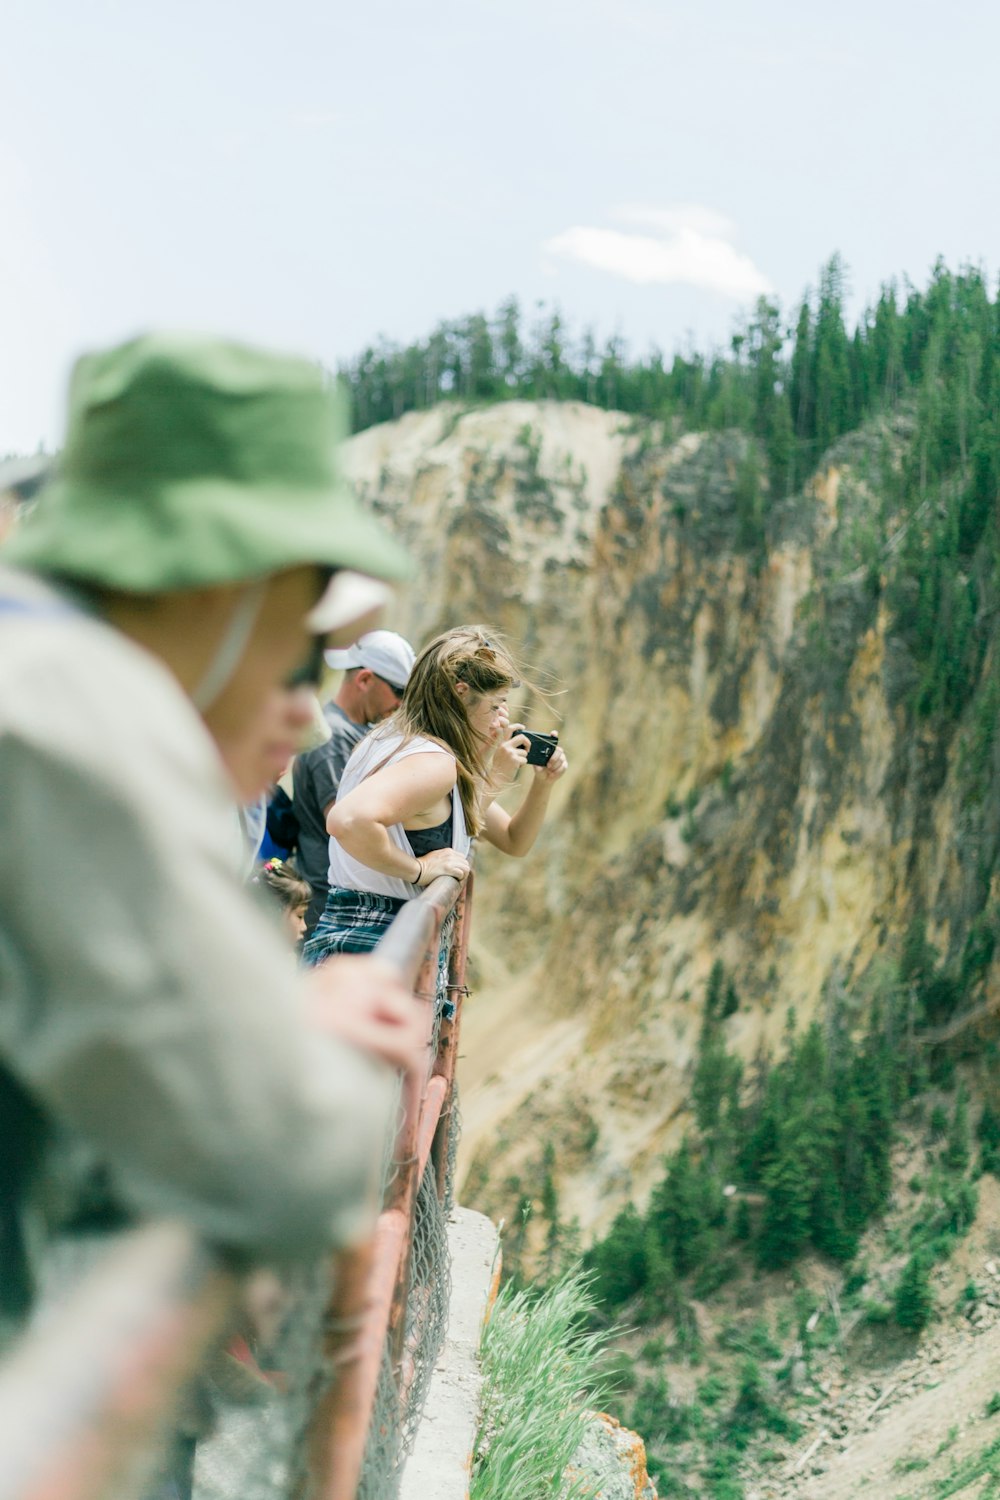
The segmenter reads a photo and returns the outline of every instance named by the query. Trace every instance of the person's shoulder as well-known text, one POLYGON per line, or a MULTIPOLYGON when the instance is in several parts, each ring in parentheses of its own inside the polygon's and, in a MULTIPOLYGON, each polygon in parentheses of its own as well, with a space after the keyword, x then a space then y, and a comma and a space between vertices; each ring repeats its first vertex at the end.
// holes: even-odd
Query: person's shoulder
POLYGON ((431 736, 417 734, 413 736, 400 747, 400 754, 431 753, 439 753, 450 757, 453 761, 457 761, 456 752, 444 742, 431 736))
POLYGON ((456 755, 448 746, 434 738, 422 735, 415 735, 402 741, 390 757, 395 764, 412 757, 433 755, 435 760, 435 775, 451 785, 457 780, 458 768, 456 755))
POLYGON ((67 757, 100 765, 122 765, 146 753, 201 774, 219 767, 202 722, 166 665, 95 615, 79 608, 57 591, 42 585, 5 593, 21 581, 10 569, 0 573, 0 600, 13 597, 27 602, 10 625, 0 602, 0 731, 11 740, 60 749, 67 757))
POLYGON ((366 736, 372 726, 354 721, 333 701, 324 706, 323 713, 330 731, 330 738, 315 749, 321 750, 333 743, 340 746, 357 744, 366 736))
POLYGON ((332 761, 342 760, 346 754, 350 753, 365 736, 367 726, 359 725, 345 718, 335 723, 331 722, 331 732, 328 738, 318 745, 296 757, 296 766, 308 771, 332 761))

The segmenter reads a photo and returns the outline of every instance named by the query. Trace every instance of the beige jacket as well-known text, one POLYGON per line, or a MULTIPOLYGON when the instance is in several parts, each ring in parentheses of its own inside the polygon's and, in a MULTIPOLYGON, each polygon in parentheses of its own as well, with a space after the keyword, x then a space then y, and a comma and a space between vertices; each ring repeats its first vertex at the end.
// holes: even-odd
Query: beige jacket
POLYGON ((82 613, 64 613, 59 595, 29 576, 0 568, 0 1058, 54 1122, 107 1163, 118 1196, 139 1215, 178 1215, 214 1241, 263 1258, 293 1262, 367 1230, 394 1090, 387 1069, 306 1026, 299 978, 283 944, 237 879, 232 860, 232 800, 214 747, 189 702, 163 665, 106 625, 82 613))

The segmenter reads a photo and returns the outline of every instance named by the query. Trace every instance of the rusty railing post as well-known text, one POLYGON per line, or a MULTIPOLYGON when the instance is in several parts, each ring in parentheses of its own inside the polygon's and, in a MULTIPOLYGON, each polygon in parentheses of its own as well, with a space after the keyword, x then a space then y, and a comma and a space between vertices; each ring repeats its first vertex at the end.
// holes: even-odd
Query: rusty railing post
POLYGON ((455 1082, 463 1002, 467 994, 466 971, 470 933, 474 875, 470 874, 457 901, 456 930, 449 960, 448 993, 454 1004, 454 1015, 442 1021, 434 1072, 446 1079, 446 1094, 432 1149, 438 1197, 442 1203, 446 1202, 451 1151, 452 1115, 455 1097, 455 1082))

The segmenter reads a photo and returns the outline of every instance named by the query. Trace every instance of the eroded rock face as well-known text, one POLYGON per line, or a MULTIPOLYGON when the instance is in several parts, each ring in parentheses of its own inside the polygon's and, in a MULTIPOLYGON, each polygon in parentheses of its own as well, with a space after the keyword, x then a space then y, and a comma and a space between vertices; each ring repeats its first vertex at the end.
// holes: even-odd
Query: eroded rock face
MULTIPOLYGON (((899 702, 906 671, 870 570, 857 565, 854 535, 868 505, 861 438, 846 439, 803 493, 770 509, 766 547, 748 545, 741 489, 750 440, 736 432, 666 436, 661 426, 574 404, 516 402, 470 412, 442 406, 357 435, 347 447, 347 469, 359 491, 394 523, 420 560, 420 573, 393 622, 417 642, 446 625, 482 620, 510 635, 538 676, 553 676, 571 770, 554 792, 549 822, 535 852, 523 863, 480 850, 471 1001, 463 1028, 464 1201, 513 1221, 521 1198, 538 1196, 550 1141, 562 1220, 578 1217, 585 1239, 632 1197, 640 1202, 681 1132, 707 977, 718 958, 734 981, 740 1003, 726 1023, 729 1047, 750 1061, 761 1045, 778 1045, 789 1007, 805 1022, 826 994, 846 986, 905 931, 916 895, 931 917, 930 936, 944 951, 968 914, 971 889, 982 877, 986 823, 969 832, 956 786, 957 749, 908 739, 899 702)), ((524 715, 533 728, 550 729, 554 711, 529 696, 524 715)))
POLYGON ((584 1440, 577 1451, 567 1477, 583 1480, 588 1489, 595 1487, 594 1500, 657 1500, 657 1491, 647 1472, 645 1446, 638 1434, 623 1427, 615 1418, 603 1413, 591 1413, 584 1440))

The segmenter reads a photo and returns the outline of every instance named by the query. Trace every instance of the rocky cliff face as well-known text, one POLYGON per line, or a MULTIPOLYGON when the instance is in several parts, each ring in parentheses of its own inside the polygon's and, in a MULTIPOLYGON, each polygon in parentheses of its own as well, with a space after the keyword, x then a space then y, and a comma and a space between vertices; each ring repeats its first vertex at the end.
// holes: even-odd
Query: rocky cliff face
MULTIPOLYGON (((348 472, 361 493, 392 520, 422 565, 395 623, 416 641, 449 624, 483 620, 510 635, 532 667, 553 678, 571 772, 557 787, 549 825, 530 859, 514 863, 485 848, 478 857, 473 997, 464 1026, 465 1199, 499 1216, 538 1190, 545 1144, 552 1141, 562 1217, 578 1216, 586 1237, 654 1179, 662 1152, 679 1140, 707 977, 716 959, 724 963, 740 1002, 726 1023, 729 1047, 747 1058, 779 1040, 790 1006, 802 1020, 832 999, 862 1009, 867 979, 896 952, 914 909, 928 914, 928 934, 942 953, 954 952, 991 899, 999 836, 993 797, 968 798, 969 734, 913 732, 902 704, 913 666, 891 628, 879 573, 896 540, 891 516, 873 550, 869 520, 875 505, 872 457, 904 448, 906 421, 843 440, 802 493, 772 509, 765 533, 748 543, 748 438, 738 433, 689 434, 674 440, 659 426, 575 404, 516 402, 466 413, 446 406, 358 434, 347 447, 348 472)), ((528 697, 527 722, 546 730, 553 713, 528 697)), ((994 776, 992 735, 975 752, 994 776)), ((985 965, 985 1004, 1000 992, 985 965)))

